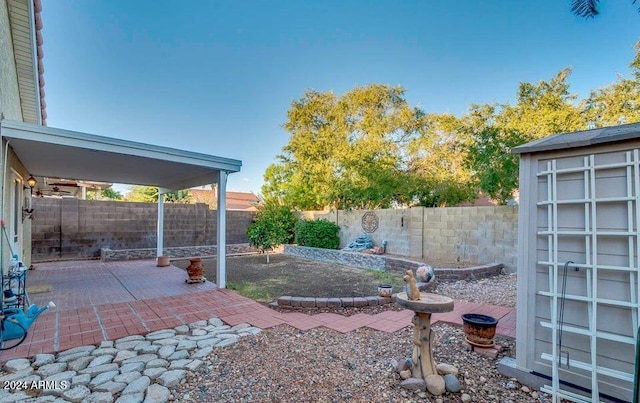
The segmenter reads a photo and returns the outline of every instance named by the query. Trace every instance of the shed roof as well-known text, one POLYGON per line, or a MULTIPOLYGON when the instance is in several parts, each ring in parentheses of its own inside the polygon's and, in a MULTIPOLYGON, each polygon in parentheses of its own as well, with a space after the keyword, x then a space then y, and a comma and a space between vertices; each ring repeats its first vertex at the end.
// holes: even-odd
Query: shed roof
POLYGON ((518 146, 512 149, 512 152, 517 154, 534 153, 561 149, 574 148, 622 141, 640 138, 640 123, 627 124, 573 132, 556 134, 518 146))

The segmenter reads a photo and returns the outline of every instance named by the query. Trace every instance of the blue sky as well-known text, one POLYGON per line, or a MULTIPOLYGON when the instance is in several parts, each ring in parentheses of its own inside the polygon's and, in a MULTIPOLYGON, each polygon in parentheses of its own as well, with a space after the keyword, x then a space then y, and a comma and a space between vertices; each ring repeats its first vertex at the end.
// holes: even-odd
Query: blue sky
POLYGON ((601 3, 601 15, 594 19, 583 19, 570 14, 570 0, 347 1, 268 1, 62 0, 44 0, 43 5, 44 58, 48 120, 50 126, 212 154, 242 160, 242 171, 230 176, 227 190, 260 192, 264 171, 290 138, 282 128, 290 103, 303 96, 305 89, 343 93, 359 85, 379 83, 404 86, 408 102, 428 112, 463 114, 471 103, 513 101, 519 82, 546 80, 565 67, 572 66, 571 89, 583 99, 591 90, 614 82, 619 74, 629 76, 628 65, 634 54, 634 45, 640 38, 640 16, 631 0, 606 0, 601 3))

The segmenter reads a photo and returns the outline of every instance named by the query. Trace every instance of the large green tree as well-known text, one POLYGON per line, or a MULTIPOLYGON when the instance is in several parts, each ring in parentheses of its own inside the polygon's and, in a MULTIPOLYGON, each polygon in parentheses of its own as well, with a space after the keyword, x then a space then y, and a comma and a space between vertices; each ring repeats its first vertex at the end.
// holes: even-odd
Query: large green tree
POLYGON ((460 119, 450 114, 431 114, 427 116, 428 122, 427 128, 418 136, 414 137, 410 142, 407 149, 411 179, 411 186, 410 193, 415 201, 421 206, 446 206, 473 199, 476 195, 470 170, 465 166, 467 150, 464 146, 460 131, 461 123, 460 119))
MULTIPOLYGON (((279 198, 300 209, 318 209, 329 207, 345 209, 354 208, 383 208, 412 202, 417 191, 428 193, 427 187, 434 189, 445 198, 455 192, 444 192, 437 188, 445 182, 441 177, 431 179, 426 165, 415 160, 422 155, 451 154, 452 148, 443 146, 435 153, 425 149, 431 144, 439 144, 445 136, 443 131, 437 128, 430 131, 430 125, 437 121, 433 116, 429 117, 419 108, 410 106, 404 96, 404 88, 377 84, 357 87, 340 96, 327 92, 307 91, 302 98, 292 103, 284 128, 290 133, 290 139, 275 163, 266 170, 262 194, 279 198)), ((449 155, 445 158, 431 158, 431 162, 445 166, 454 159, 449 155)))
MULTIPOLYGON (((131 186, 125 198, 126 201, 139 202, 157 202, 159 192, 157 187, 149 186, 139 186, 131 186)), ((193 200, 188 190, 188 189, 166 193, 164 196, 164 201, 168 203, 189 203, 193 200)))
POLYGON ((506 203, 518 187, 518 156, 510 153, 512 148, 532 140, 539 139, 555 133, 571 132, 585 127, 586 123, 578 106, 574 104, 577 95, 570 93, 568 79, 572 70, 566 68, 547 81, 520 84, 515 104, 490 105, 486 104, 472 106, 469 113, 463 117, 462 130, 466 139, 468 153, 466 162, 471 170, 480 190, 502 203, 506 203))
POLYGON ((475 132, 473 140, 469 145, 467 161, 476 173, 475 178, 477 186, 485 193, 502 204, 506 203, 514 196, 514 192, 518 187, 519 157, 509 152, 512 148, 524 143, 528 140, 518 131, 491 126, 487 126, 475 132))
POLYGON ((339 97, 329 92, 307 91, 302 98, 292 103, 285 128, 292 137, 276 160, 266 171, 263 194, 283 200, 299 209, 340 208, 380 208, 399 205, 445 206, 473 198, 479 191, 505 204, 513 195, 518 186, 519 157, 510 152, 513 147, 556 133, 565 133, 587 128, 588 121, 600 126, 640 122, 640 45, 637 44, 635 57, 631 64, 632 78, 620 78, 613 84, 593 91, 588 99, 578 102, 577 96, 570 91, 569 78, 572 70, 567 67, 546 81, 520 83, 514 103, 471 105, 469 112, 460 117, 446 114, 428 114, 407 104, 402 88, 376 84, 355 88, 339 97))
POLYGON ((103 199, 110 200, 123 200, 124 196, 119 192, 110 187, 105 189, 99 190, 95 190, 87 191, 87 200, 99 200, 103 199))
POLYGON ((520 83, 515 105, 505 104, 500 107, 494 118, 496 127, 519 132, 524 139, 529 140, 539 139, 557 133, 562 133, 577 130, 585 127, 584 120, 581 115, 580 108, 573 103, 577 99, 577 95, 570 92, 570 85, 568 81, 571 73, 571 68, 565 68, 548 80, 542 80, 537 83, 530 83, 524 82, 520 83))
POLYGON ((625 122, 630 123, 640 121, 640 41, 635 46, 635 56, 630 65, 632 75, 631 79, 619 76, 617 81, 612 84, 599 89, 593 90, 585 102, 584 113, 585 118, 597 127, 614 125, 625 122))
POLYGON ((137 202, 157 202, 158 198, 158 188, 149 186, 130 186, 125 198, 126 201, 137 202))

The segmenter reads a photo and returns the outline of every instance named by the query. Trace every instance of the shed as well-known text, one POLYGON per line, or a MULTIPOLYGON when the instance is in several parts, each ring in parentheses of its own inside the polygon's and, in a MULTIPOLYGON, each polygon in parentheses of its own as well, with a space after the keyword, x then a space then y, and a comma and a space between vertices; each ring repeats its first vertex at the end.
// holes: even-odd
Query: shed
POLYGON ((515 148, 512 152, 520 154, 520 207, 519 214, 517 332, 516 371, 530 383, 538 383, 558 401, 565 399, 576 402, 631 401, 634 387, 635 355, 640 312, 640 124, 636 123, 550 136, 515 148))

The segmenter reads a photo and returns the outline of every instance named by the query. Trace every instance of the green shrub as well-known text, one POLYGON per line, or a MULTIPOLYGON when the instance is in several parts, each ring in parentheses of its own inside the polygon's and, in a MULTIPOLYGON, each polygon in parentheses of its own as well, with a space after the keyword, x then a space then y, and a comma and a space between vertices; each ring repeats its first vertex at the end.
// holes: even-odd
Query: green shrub
POLYGON ((273 249, 276 246, 291 242, 293 235, 296 218, 290 207, 281 205, 276 201, 271 200, 264 203, 259 209, 252 223, 247 230, 247 236, 250 244, 261 251, 267 253, 267 263, 269 263, 269 258, 268 251, 273 249))
POLYGON ((339 245, 339 226, 336 224, 325 219, 319 220, 300 220, 295 223, 295 241, 298 245, 305 246, 329 249, 337 249, 339 245))

